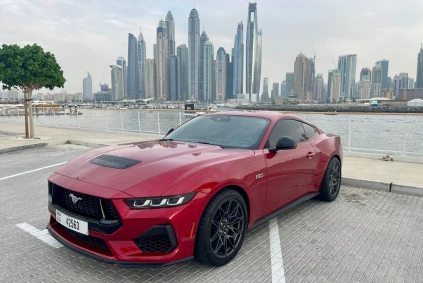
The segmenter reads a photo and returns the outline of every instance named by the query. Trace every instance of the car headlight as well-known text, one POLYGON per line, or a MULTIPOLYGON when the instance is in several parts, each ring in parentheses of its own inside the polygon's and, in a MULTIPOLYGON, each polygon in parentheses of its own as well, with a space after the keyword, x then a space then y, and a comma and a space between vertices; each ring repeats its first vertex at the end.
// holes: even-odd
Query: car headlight
POLYGON ((158 197, 145 198, 125 199, 126 204, 133 209, 144 209, 174 207, 179 206, 187 203, 192 200, 196 193, 197 192, 193 192, 187 194, 174 196, 158 197))

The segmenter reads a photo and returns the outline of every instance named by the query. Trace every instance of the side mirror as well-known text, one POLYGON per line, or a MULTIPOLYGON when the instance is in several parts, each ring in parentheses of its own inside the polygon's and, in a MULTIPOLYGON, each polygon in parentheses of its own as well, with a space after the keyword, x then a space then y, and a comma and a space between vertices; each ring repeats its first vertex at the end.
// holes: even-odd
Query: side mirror
POLYGON ((172 128, 167 132, 166 136, 173 132, 174 130, 174 128, 172 128))
POLYGON ((294 149, 298 146, 297 145, 296 141, 291 138, 287 136, 282 136, 277 142, 275 147, 269 149, 270 152, 275 152, 281 150, 287 150, 294 149))

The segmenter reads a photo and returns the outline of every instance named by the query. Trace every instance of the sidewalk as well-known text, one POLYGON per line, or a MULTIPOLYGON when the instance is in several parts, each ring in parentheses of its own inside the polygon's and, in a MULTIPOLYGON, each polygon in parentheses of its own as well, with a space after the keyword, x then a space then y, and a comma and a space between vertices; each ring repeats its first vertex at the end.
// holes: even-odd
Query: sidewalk
MULTIPOLYGON (((17 139, 15 138, 23 136, 24 128, 23 124, 6 124, 4 123, 0 125, 0 151, 5 151, 12 147, 17 147, 40 144, 42 146, 63 144, 68 141, 74 143, 93 147, 105 145, 114 145, 133 142, 150 140, 162 138, 165 135, 144 134, 123 132, 103 131, 94 131, 86 129, 72 129, 60 128, 36 127, 36 136, 42 137, 42 139, 34 140, 17 139)), ((416 163, 395 161, 385 161, 379 160, 373 156, 372 158, 365 158, 348 156, 344 156, 343 171, 343 176, 355 180, 365 180, 383 183, 391 189, 388 185, 392 183, 417 187, 423 187, 423 164, 416 163)), ((403 157, 400 161, 406 161, 403 157)), ((372 183, 369 185, 376 185, 372 183)))

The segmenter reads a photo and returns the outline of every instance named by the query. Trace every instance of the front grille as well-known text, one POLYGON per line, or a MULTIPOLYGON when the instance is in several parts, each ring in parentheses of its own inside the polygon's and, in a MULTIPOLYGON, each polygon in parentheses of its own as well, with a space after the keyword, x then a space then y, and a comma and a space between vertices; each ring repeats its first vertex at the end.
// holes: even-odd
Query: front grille
POLYGON ((111 200, 103 199, 96 197, 72 191, 66 189, 57 185, 53 185, 53 204, 75 214, 92 219, 99 220, 103 219, 103 211, 106 220, 119 220, 119 215, 111 200), (72 200, 72 198, 77 198, 79 199, 75 204, 72 200))
POLYGON ((96 247, 100 249, 109 251, 109 249, 105 241, 102 239, 96 237, 84 235, 73 231, 66 228, 63 229, 63 230, 72 237, 91 246, 92 246, 96 247))
POLYGON ((141 251, 146 252, 167 252, 171 249, 171 244, 169 238, 166 236, 155 236, 151 237, 144 237, 137 239, 134 240, 135 243, 141 251))

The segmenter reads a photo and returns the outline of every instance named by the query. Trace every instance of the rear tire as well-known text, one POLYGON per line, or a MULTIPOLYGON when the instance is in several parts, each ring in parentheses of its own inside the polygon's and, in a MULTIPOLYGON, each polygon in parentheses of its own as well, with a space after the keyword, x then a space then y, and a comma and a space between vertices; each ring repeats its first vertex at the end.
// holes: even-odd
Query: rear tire
POLYGON ((224 189, 213 197, 204 211, 199 224, 196 236, 194 252, 195 259, 205 264, 216 266, 221 266, 232 260, 237 254, 242 246, 247 228, 248 217, 246 205, 242 196, 236 191, 232 189, 224 189))
POLYGON ((342 177, 341 164, 338 158, 334 157, 330 161, 326 169, 322 182, 318 199, 328 202, 334 201, 337 197, 339 193, 341 184, 342 177))

